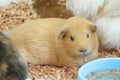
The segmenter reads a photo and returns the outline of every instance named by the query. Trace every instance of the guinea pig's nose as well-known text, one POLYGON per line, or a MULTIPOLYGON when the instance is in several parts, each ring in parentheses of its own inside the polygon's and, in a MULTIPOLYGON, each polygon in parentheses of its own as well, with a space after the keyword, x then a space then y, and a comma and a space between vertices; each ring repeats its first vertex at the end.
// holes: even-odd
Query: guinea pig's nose
POLYGON ((82 49, 78 51, 82 53, 88 52, 87 51, 86 49, 82 49))

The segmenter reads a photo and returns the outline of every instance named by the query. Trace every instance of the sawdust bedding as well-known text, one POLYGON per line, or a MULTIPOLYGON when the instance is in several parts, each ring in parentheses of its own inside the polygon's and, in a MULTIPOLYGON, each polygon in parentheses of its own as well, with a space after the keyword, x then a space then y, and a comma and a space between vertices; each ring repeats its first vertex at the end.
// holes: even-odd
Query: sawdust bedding
MULTIPOLYGON (((37 17, 35 17, 31 14, 28 4, 28 3, 26 0, 18 4, 12 3, 7 7, 5 8, 0 7, 0 31, 4 31, 11 30, 27 20, 30 20, 37 19, 37 17)), ((75 77, 75 76, 72 71, 72 69, 65 67, 58 67, 51 65, 36 65, 38 64, 34 65, 28 64, 28 77, 34 80, 76 80, 75 77)), ((120 53, 114 50, 110 50, 102 48, 101 49, 100 47, 99 52, 98 58, 107 57, 120 57, 120 53)))

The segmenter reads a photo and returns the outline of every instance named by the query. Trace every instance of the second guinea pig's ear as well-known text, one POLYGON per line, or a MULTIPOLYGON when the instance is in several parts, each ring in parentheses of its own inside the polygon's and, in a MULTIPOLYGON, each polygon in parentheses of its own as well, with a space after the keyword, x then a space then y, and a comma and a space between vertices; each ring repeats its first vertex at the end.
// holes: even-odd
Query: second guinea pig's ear
POLYGON ((67 29, 66 28, 62 28, 58 34, 58 39, 62 39, 66 37, 67 33, 67 29))
POLYGON ((96 26, 91 26, 90 29, 92 32, 96 32, 97 28, 96 26))

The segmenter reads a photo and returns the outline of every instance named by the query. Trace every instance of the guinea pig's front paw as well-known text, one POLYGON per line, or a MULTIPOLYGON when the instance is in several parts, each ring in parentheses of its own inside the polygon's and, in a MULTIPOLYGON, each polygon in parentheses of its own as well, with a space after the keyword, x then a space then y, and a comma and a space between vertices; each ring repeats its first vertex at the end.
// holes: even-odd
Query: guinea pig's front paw
POLYGON ((80 67, 76 66, 71 69, 74 71, 72 71, 75 75, 79 74, 77 73, 79 68, 80 67))
POLYGON ((72 69, 72 72, 75 78, 77 78, 78 72, 78 70, 72 69))

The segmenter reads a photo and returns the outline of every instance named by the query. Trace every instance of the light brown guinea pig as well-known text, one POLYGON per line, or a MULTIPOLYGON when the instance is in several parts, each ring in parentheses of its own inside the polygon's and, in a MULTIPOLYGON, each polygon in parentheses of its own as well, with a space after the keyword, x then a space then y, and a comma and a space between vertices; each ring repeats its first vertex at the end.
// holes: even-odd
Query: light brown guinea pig
POLYGON ((98 52, 98 38, 96 32, 96 27, 92 23, 85 19, 80 17, 72 17, 68 19, 53 18, 39 19, 26 22, 21 25, 15 29, 9 32, 8 36, 12 39, 21 53, 22 56, 25 61, 25 62, 35 64, 50 64, 58 66, 65 66, 70 67, 74 69, 76 69, 83 64, 83 55, 84 57, 85 62, 87 62, 96 58, 97 58, 98 52))

